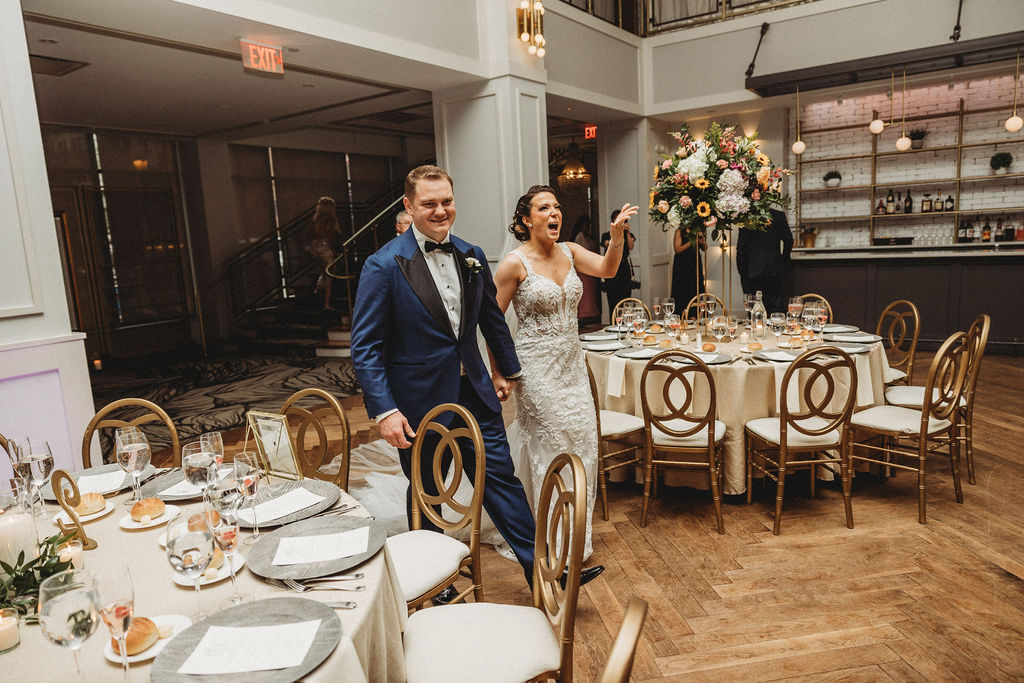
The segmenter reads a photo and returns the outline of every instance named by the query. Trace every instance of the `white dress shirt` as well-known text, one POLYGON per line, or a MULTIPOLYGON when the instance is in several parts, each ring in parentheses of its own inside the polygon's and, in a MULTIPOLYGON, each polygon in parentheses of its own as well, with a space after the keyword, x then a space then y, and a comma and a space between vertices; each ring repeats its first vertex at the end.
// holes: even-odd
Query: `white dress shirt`
MULTIPOLYGON (((456 255, 446 253, 438 248, 428 253, 425 249, 425 243, 433 241, 413 226, 412 228, 419 249, 424 255, 427 266, 443 302, 447 314, 456 338, 458 338, 460 329, 462 290, 462 284, 459 270, 455 260, 456 255)), ((441 244, 450 242, 450 234, 445 236, 441 244)))

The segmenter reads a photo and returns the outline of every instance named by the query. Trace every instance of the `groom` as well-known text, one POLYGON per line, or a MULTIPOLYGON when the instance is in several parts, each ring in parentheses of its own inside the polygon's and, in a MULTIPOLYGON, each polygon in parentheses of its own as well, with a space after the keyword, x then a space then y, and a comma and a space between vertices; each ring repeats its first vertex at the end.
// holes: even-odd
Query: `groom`
MULTIPOLYGON (((408 478, 411 466, 411 442, 422 417, 437 404, 448 402, 464 405, 479 422, 487 454, 483 506, 532 581, 535 522, 520 480, 515 475, 502 418, 500 401, 507 399, 520 366, 505 319, 495 300, 495 287, 482 250, 449 233, 456 214, 451 177, 437 166, 419 166, 406 176, 404 205, 413 217, 413 228, 396 237, 369 258, 362 269, 354 308, 351 351, 354 367, 363 390, 367 413, 376 418, 382 437, 399 451, 401 465, 408 478), (500 371, 489 377, 479 351, 476 332, 479 327, 500 371)), ((437 435, 431 432, 422 452, 433 454, 437 435)), ((433 481, 430 458, 423 459, 424 481, 433 481)), ((433 524, 421 516, 423 528, 437 530, 433 524)), ((449 412, 441 419, 453 420, 449 412)))

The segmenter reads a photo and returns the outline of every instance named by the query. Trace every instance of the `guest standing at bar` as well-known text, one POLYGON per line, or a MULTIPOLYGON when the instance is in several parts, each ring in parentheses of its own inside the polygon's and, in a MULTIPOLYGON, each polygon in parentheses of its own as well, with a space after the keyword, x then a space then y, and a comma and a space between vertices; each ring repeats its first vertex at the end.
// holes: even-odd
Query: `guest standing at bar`
POLYGON ((768 313, 786 312, 786 302, 783 293, 783 283, 793 244, 793 238, 785 212, 771 209, 772 219, 765 231, 744 229, 739 231, 737 251, 737 269, 739 273, 744 294, 753 294, 760 290, 763 295, 763 302, 768 313))

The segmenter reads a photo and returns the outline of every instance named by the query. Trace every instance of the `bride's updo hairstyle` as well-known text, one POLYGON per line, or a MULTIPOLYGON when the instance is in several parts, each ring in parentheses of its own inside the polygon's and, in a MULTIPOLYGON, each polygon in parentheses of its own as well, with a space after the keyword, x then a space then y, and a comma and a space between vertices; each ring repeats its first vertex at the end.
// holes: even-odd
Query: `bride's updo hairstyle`
POLYGON ((522 196, 518 200, 512 222, 507 228, 517 240, 521 242, 527 242, 530 238, 530 234, 524 222, 524 218, 530 215, 532 201, 535 196, 541 193, 549 193, 557 197, 555 190, 551 187, 546 185, 534 185, 522 196))

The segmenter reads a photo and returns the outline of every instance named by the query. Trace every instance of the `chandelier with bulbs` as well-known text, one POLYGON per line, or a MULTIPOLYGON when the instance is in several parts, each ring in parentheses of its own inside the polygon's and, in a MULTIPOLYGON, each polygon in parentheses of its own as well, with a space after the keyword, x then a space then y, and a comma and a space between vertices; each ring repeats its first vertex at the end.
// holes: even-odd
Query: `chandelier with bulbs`
POLYGON ((584 194, 591 185, 592 177, 582 162, 579 148, 575 142, 571 142, 567 151, 567 160, 558 178, 558 185, 562 191, 572 194, 584 194))
POLYGON ((517 35, 521 41, 528 44, 528 52, 539 57, 544 57, 546 51, 545 46, 546 42, 543 33, 543 22, 544 8, 540 0, 523 0, 516 11, 517 19, 517 35))

